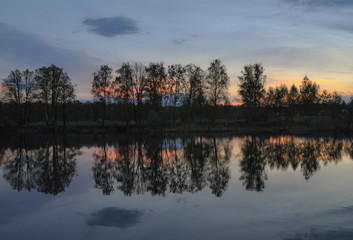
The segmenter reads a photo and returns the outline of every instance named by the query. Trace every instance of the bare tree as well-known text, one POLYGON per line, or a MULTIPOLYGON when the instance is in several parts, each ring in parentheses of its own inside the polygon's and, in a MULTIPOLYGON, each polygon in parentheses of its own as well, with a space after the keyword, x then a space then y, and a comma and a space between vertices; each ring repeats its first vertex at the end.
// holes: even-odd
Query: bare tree
POLYGON ((29 120, 29 112, 30 104, 34 99, 35 88, 35 84, 33 74, 33 72, 27 69, 22 72, 17 69, 15 71, 11 71, 7 79, 2 82, 2 86, 5 90, 5 100, 15 105, 15 113, 18 125, 28 124, 29 120))
POLYGON ((56 126, 56 124, 58 113, 58 105, 62 89, 63 82, 65 82, 68 74, 64 72, 62 68, 58 68, 56 65, 52 65, 48 67, 43 67, 36 70, 36 74, 35 79, 38 90, 38 98, 45 103, 46 107, 46 123, 47 125, 51 124, 56 126))
POLYGON ((67 110, 67 104, 75 100, 76 94, 76 88, 75 90, 76 85, 73 85, 69 76, 65 73, 62 79, 62 81, 60 85, 60 90, 59 101, 62 105, 62 116, 63 124, 64 128, 66 126, 67 110))
POLYGON ((126 119, 126 124, 128 127, 129 123, 129 115, 130 109, 129 107, 131 98, 133 97, 133 85, 132 68, 130 64, 128 63, 123 63, 122 65, 116 72, 118 75, 113 83, 114 87, 115 87, 116 99, 117 100, 122 102, 124 106, 125 113, 124 115, 126 119))
POLYGON ((134 63, 132 66, 132 78, 134 91, 136 102, 134 105, 136 108, 135 121, 137 125, 141 125, 142 116, 142 112, 143 96, 145 92, 147 78, 146 67, 141 63, 134 63))
POLYGON ((165 94, 166 86, 166 72, 162 61, 159 63, 150 63, 150 64, 146 69, 146 70, 148 77, 146 83, 146 92, 149 96, 149 100, 153 107, 156 112, 160 112, 159 111, 162 105, 162 99, 164 92, 165 94))
POLYGON ((24 83, 24 88, 25 94, 24 99, 25 103, 24 114, 25 122, 28 126, 30 113, 31 103, 34 101, 35 97, 36 83, 34 77, 34 72, 27 69, 26 70, 22 72, 23 79, 24 83))
POLYGON ((5 100, 15 105, 15 115, 17 120, 17 124, 20 125, 22 124, 22 113, 21 106, 24 100, 23 82, 22 78, 22 74, 20 70, 16 69, 15 71, 11 71, 7 79, 6 79, 2 82, 2 86, 5 90, 5 100))
POLYGON ((111 72, 112 74, 112 68, 111 68, 107 65, 102 65, 99 70, 93 73, 93 79, 91 93, 92 93, 94 97, 99 99, 103 105, 103 119, 102 124, 104 127, 105 121, 105 119, 106 105, 112 95, 112 80, 111 82, 112 77, 111 72))

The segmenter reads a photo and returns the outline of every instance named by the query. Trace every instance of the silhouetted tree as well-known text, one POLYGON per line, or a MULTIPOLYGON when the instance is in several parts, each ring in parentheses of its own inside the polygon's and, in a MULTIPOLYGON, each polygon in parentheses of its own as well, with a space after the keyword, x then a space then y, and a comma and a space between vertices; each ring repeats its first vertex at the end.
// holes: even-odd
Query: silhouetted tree
POLYGON ((318 85, 310 80, 307 76, 305 76, 300 86, 300 101, 307 113, 313 108, 312 105, 316 103, 318 103, 319 99, 319 85, 318 85))
POLYGON ((251 108, 260 106, 264 96, 265 92, 264 86, 266 79, 266 75, 264 75, 264 69, 261 64, 254 64, 252 65, 246 65, 241 72, 242 76, 238 76, 239 84, 239 91, 238 91, 242 98, 245 107, 249 107, 251 108))
POLYGON ((25 98, 24 103, 25 104, 24 109, 24 123, 28 125, 30 120, 31 105, 35 99, 36 85, 34 77, 34 72, 29 70, 30 69, 26 69, 26 70, 22 72, 22 75, 24 83, 25 98))
POLYGON ((112 72, 112 68, 111 68, 107 65, 102 65, 99 70, 93 73, 93 79, 91 92, 95 98, 98 98, 99 100, 103 105, 103 119, 102 124, 104 127, 105 123, 106 107, 107 103, 110 99, 112 96, 112 91, 113 93, 111 80, 112 76, 111 74, 112 72))
POLYGON ((147 95, 148 93, 149 101, 154 109, 158 114, 162 105, 162 97, 166 90, 166 72, 162 61, 159 63, 150 63, 146 70, 148 77, 146 83, 146 88, 145 88, 147 95))
POLYGON ((9 102, 9 103, 14 105, 15 109, 15 114, 18 125, 28 124, 29 120, 29 112, 30 104, 34 99, 35 85, 33 76, 33 72, 32 72, 27 69, 22 72, 17 69, 15 71, 11 71, 7 79, 2 82, 2 86, 4 89, 4 100, 9 102))
POLYGON ((207 95, 209 99, 209 101, 213 108, 213 122, 214 122, 216 118, 216 114, 217 104, 218 104, 222 101, 227 101, 228 99, 228 93, 229 79, 228 75, 226 71, 226 68, 219 59, 217 59, 212 62, 211 63, 209 68, 208 68, 206 80, 206 85, 207 95))
POLYGON ((146 86, 147 78, 146 67, 141 63, 134 63, 132 66, 132 78, 134 90, 134 92, 136 100, 136 104, 133 105, 136 106, 135 122, 137 125, 141 125, 142 115, 142 110, 144 94, 146 86))
POLYGON ((185 74, 186 70, 183 66, 179 64, 174 64, 176 65, 172 65, 168 66, 168 72, 167 85, 169 89, 169 100, 167 105, 168 105, 170 110, 169 113, 169 125, 173 119, 176 120, 174 116, 174 113, 175 109, 182 98, 180 95, 183 93, 183 84, 185 81, 185 74))
POLYGON ((192 123, 194 119, 194 115, 193 111, 198 109, 199 114, 201 119, 201 112, 200 110, 205 102, 205 95, 204 91, 205 85, 204 81, 205 77, 205 72, 198 66, 190 64, 185 67, 185 77, 182 82, 184 95, 184 105, 187 109, 187 115, 192 123))
POLYGON ((124 107, 124 115, 126 122, 127 127, 129 124, 130 107, 131 103, 130 102, 133 97, 133 89, 134 91, 133 82, 133 77, 132 72, 133 72, 132 68, 129 63, 123 63, 122 65, 116 72, 118 75, 113 83, 114 87, 115 87, 116 99, 119 103, 121 101, 124 107))
POLYGON ((37 85, 38 91, 38 97, 40 101, 44 102, 46 111, 46 123, 48 126, 51 122, 55 127, 58 113, 58 105, 63 88, 64 82, 69 82, 67 73, 63 71, 63 69, 58 67, 54 65, 47 67, 43 67, 36 70, 36 74, 35 79, 37 85))
POLYGON ((246 120, 253 120, 254 116, 259 113, 256 109, 260 107, 263 101, 265 95, 265 91, 264 87, 266 79, 266 77, 264 74, 264 69, 261 64, 255 64, 251 65, 246 65, 241 72, 242 76, 238 76, 239 84, 239 89, 238 93, 239 93, 242 99, 243 105, 245 107, 246 115, 246 120))
POLYGON ((72 102, 75 100, 76 96, 76 91, 75 87, 77 87, 71 83, 71 80, 67 74, 65 74, 62 79, 60 86, 59 102, 61 103, 62 107, 62 119, 64 128, 66 126, 67 112, 67 107, 68 103, 72 102))

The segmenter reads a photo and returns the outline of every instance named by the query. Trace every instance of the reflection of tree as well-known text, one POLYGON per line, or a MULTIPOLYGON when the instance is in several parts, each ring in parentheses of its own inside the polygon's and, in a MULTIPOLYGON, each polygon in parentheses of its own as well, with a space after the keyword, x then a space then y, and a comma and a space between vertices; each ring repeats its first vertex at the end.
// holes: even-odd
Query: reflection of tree
POLYGON ((13 150, 9 156, 7 156, 8 161, 5 161, 3 169, 3 176, 6 181, 8 181, 11 186, 14 190, 20 191, 24 188, 29 191, 35 187, 35 183, 33 177, 33 171, 35 163, 32 151, 29 151, 26 142, 27 139, 20 138, 18 142, 17 148, 13 150))
POLYGON ((316 143, 308 141, 304 143, 300 153, 301 153, 301 168, 305 179, 308 180, 313 174, 315 172, 319 169, 319 164, 317 160, 318 156, 320 152, 316 143))
POLYGON ((192 138, 185 140, 183 147, 184 152, 183 156, 185 161, 187 162, 190 167, 190 181, 188 185, 188 191, 193 192, 199 191, 203 189, 207 184, 205 174, 206 176, 207 164, 207 160, 209 157, 211 148, 210 144, 201 137, 198 142, 196 138, 192 138))
POLYGON ((252 137, 245 140, 241 149, 243 156, 243 158, 240 163, 242 175, 240 178, 248 190, 254 190, 259 191, 263 190, 267 176, 265 172, 265 168, 267 164, 271 169, 277 169, 286 170, 290 165, 294 171, 299 165, 304 177, 308 181, 312 177, 314 173, 320 169, 320 165, 319 161, 322 161, 324 165, 333 161, 336 163, 341 160, 342 156, 343 142, 336 139, 328 138, 304 139, 282 136, 283 137, 260 138, 252 137))
POLYGON ((210 154, 210 169, 208 175, 208 179, 211 190, 212 188, 212 193, 218 197, 222 195, 223 191, 225 191, 230 177, 230 173, 229 169, 228 164, 231 154, 231 150, 229 144, 224 146, 223 152, 217 145, 217 141, 214 136, 210 154))
POLYGON ((349 155, 352 160, 353 160, 353 138, 351 137, 350 137, 345 146, 345 152, 349 155))
POLYGON ((147 184, 147 191, 150 191, 152 195, 164 195, 167 187, 168 181, 167 168, 163 164, 163 157, 162 153, 163 147, 163 141, 162 137, 157 139, 151 139, 151 141, 146 141, 145 143, 146 151, 146 155, 148 164, 146 166, 145 173, 147 184))
POLYGON ((246 138, 245 143, 241 149, 243 156, 242 160, 240 162, 240 167, 242 175, 241 174, 240 181, 241 179, 247 190, 251 190, 262 191, 265 186, 265 180, 267 180, 267 175, 265 171, 266 162, 264 156, 264 142, 256 137, 252 137, 250 138, 246 138))
POLYGON ((30 151, 28 147, 28 142, 20 137, 18 148, 12 152, 12 156, 9 158, 10 160, 5 162, 4 171, 4 177, 10 184, 13 188, 19 191, 24 187, 29 191, 35 188, 40 192, 56 195, 69 186, 76 171, 76 155, 81 153, 75 148, 70 148, 66 146, 65 135, 62 142, 58 143, 56 135, 48 137, 46 143, 46 147, 40 147, 30 151))
POLYGON ((116 170, 115 177, 117 181, 120 185, 117 188, 121 190, 125 195, 131 195, 135 189, 136 170, 136 164, 138 163, 136 160, 136 144, 129 144, 128 137, 124 142, 120 142, 116 151, 116 161, 115 159, 116 166, 116 170))
POLYGON ((107 157, 107 153, 105 139, 104 134, 103 137, 103 147, 101 148, 93 154, 94 161, 94 165, 92 169, 94 177, 95 183, 95 187, 101 189, 104 195, 108 195, 114 190, 113 183, 114 167, 114 163, 107 157))
POLYGON ((183 157, 177 149, 177 143, 176 141, 172 141, 170 140, 168 144, 170 144, 171 150, 166 152, 166 156, 168 164, 170 180, 169 187, 171 192, 176 193, 181 193, 187 190, 188 188, 188 183, 190 180, 190 176, 189 167, 184 161, 183 157))
POLYGON ((184 141, 176 139, 165 139, 161 137, 149 137, 145 139, 138 137, 127 136, 119 139, 117 147, 108 149, 104 147, 97 150, 94 155, 95 163, 93 170, 97 187, 101 188, 105 194, 109 194, 114 188, 115 180, 117 184, 117 189, 121 190, 125 195, 142 194, 147 191, 154 195, 165 195, 168 188, 172 193, 195 192, 200 190, 209 185, 215 195, 220 196, 225 190, 229 180, 230 176, 228 165, 231 153, 229 141, 222 141, 217 139, 189 138, 184 141))

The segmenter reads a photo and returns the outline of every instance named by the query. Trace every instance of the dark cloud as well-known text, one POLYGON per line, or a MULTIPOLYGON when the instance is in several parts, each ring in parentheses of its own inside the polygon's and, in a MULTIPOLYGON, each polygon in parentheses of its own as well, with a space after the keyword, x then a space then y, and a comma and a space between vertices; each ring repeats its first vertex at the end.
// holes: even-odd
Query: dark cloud
POLYGON ((337 230, 338 229, 328 230, 324 230, 312 228, 309 232, 294 234, 288 238, 284 238, 284 240, 296 240, 300 239, 321 240, 328 240, 332 239, 349 240, 353 239, 353 232, 350 230, 343 229, 337 230))
POLYGON ((299 6, 316 7, 353 7, 353 0, 282 0, 282 2, 283 2, 299 6))
POLYGON ((173 43, 177 45, 181 45, 185 44, 186 40, 187 39, 176 39, 171 41, 173 42, 173 43))
POLYGON ((352 23, 337 22, 335 23, 326 23, 322 24, 324 27, 332 29, 339 30, 351 33, 353 33, 353 27, 352 23))
POLYGON ((143 214, 141 211, 135 210, 129 210, 116 208, 112 207, 108 207, 91 214, 91 218, 85 223, 89 226, 103 226, 107 227, 126 228, 132 227, 136 225, 140 222, 140 219, 143 214))
POLYGON ((125 17, 121 16, 116 16, 118 17, 102 18, 94 19, 90 18, 83 21, 84 24, 89 27, 89 31, 93 32, 96 34, 107 37, 112 37, 122 35, 132 35, 137 33, 141 31, 140 30, 136 21, 130 18, 125 17))
POLYGON ((19 68, 24 67, 37 67, 45 65, 55 64, 59 67, 63 67, 67 71, 80 71, 84 69, 90 69, 94 67, 93 62, 97 61, 80 52, 72 50, 64 49, 49 45, 37 37, 31 34, 22 31, 9 28, 7 25, 0 23, 0 62, 4 61, 7 64, 12 63, 19 68))

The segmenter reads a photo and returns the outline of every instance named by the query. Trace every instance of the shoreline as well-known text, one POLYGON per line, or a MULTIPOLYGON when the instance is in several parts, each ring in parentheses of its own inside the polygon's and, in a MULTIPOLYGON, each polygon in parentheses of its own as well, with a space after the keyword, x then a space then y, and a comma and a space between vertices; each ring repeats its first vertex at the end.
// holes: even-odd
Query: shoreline
POLYGON ((144 128, 132 126, 129 127, 121 126, 71 126, 67 127, 57 126, 58 127, 50 126, 33 126, 29 127, 0 127, 0 136, 5 136, 11 134, 51 134, 55 133, 60 134, 182 134, 240 134, 238 135, 247 134, 306 134, 333 135, 337 134, 342 135, 353 135, 353 129, 316 129, 305 127, 226 127, 228 126, 220 127, 176 127, 170 128, 146 127, 144 128))

